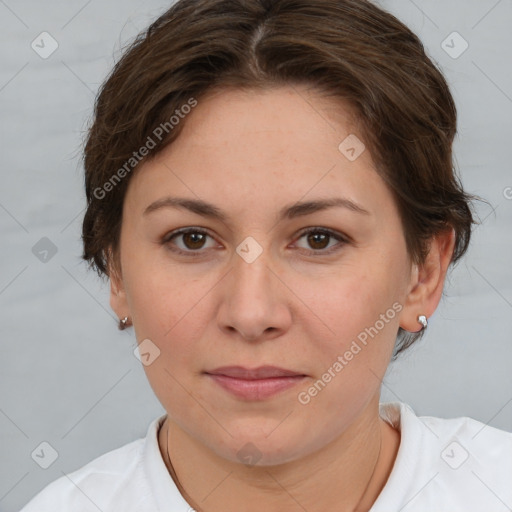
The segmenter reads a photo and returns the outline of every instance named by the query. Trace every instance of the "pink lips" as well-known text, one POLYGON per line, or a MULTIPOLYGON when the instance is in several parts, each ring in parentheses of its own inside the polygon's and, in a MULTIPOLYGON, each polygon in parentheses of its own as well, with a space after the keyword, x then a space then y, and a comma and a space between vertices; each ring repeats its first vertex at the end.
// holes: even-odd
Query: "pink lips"
POLYGON ((213 380, 226 390, 238 397, 249 400, 262 400, 294 386, 305 378, 305 375, 292 371, 272 366, 264 366, 253 369, 249 369, 238 366, 227 366, 206 372, 213 380))

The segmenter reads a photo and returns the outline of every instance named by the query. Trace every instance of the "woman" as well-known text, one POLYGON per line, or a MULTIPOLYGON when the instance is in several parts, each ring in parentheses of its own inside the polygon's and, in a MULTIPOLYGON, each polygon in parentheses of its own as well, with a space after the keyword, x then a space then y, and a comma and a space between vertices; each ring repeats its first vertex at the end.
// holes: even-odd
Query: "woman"
POLYGON ((108 453, 49 485, 24 508, 24 512, 65 510, 280 511, 500 511, 512 507, 512 435, 469 418, 420 418, 403 402, 379 404, 381 382, 389 362, 421 337, 442 296, 446 272, 466 253, 472 228, 471 196, 464 192, 452 164, 452 145, 456 129, 456 108, 445 79, 427 56, 419 39, 393 16, 365 0, 180 0, 140 35, 113 70, 99 94, 84 153, 87 209, 83 225, 84 259, 111 283, 111 304, 123 329, 133 326, 144 368, 153 390, 168 413, 150 424, 147 436, 108 453))

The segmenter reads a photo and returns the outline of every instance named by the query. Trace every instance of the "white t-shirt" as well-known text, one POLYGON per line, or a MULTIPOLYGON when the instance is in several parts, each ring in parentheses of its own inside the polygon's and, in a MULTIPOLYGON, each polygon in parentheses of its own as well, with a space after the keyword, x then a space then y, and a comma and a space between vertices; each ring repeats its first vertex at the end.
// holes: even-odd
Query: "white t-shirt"
MULTIPOLYGON (((401 440, 396 460, 387 483, 369 512, 510 512, 512 508, 512 433, 497 429, 470 418, 445 419, 433 417, 418 417, 408 405, 400 402, 380 403, 380 416, 401 431, 401 440)), ((146 436, 100 456, 79 469, 52 482, 31 500, 21 512, 152 512, 192 512, 192 508, 180 494, 165 465, 159 449, 157 435, 165 415, 151 421, 146 436)))

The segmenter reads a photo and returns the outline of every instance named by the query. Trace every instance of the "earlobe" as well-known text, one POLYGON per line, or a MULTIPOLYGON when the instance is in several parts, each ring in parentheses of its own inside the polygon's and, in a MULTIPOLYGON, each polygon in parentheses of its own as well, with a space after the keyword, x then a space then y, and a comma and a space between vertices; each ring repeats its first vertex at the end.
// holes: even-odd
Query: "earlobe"
POLYGON ((400 326, 407 331, 414 332, 421 330, 417 315, 424 315, 427 320, 432 316, 438 305, 442 295, 446 275, 453 253, 455 241, 455 231, 451 228, 438 234, 432 239, 428 254, 423 264, 415 267, 411 275, 411 286, 406 298, 401 317, 400 326))

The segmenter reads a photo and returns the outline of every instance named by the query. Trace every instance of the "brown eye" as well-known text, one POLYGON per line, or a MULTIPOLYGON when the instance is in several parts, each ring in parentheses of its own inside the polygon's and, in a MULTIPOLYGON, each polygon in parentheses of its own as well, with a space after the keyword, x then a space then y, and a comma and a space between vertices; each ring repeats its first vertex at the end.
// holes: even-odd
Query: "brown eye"
POLYGON ((327 234, 318 232, 312 232, 307 235, 307 240, 309 244, 312 248, 316 250, 321 249, 325 249, 327 246, 331 235, 327 234))
POLYGON ((189 249, 201 249, 204 244, 206 237, 203 233, 195 232, 191 232, 182 234, 184 245, 189 249))
POLYGON ((305 238, 308 246, 302 248, 312 254, 318 253, 319 255, 324 254, 328 254, 340 248, 348 242, 346 238, 340 234, 326 229, 313 228, 303 232, 299 238, 299 240, 305 238), (331 243, 333 240, 339 242, 332 245, 331 243))
POLYGON ((162 243, 168 247, 172 251, 181 254, 193 256, 200 256, 206 252, 200 249, 209 248, 205 246, 208 238, 213 239, 207 232, 197 228, 187 228, 176 231, 165 237, 162 243))

